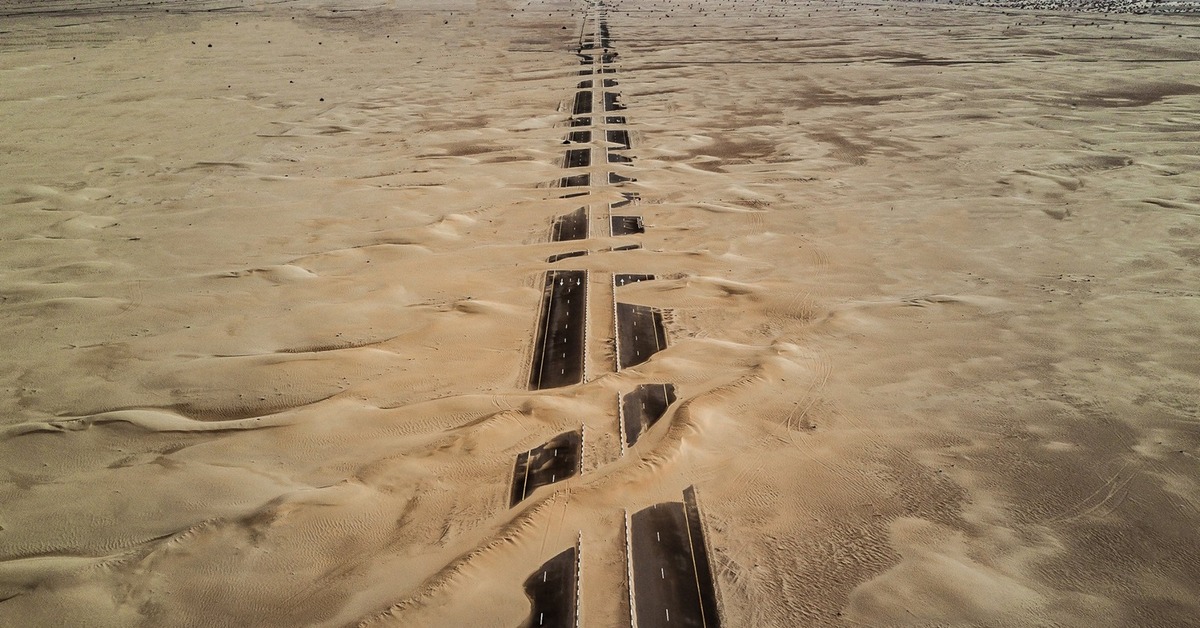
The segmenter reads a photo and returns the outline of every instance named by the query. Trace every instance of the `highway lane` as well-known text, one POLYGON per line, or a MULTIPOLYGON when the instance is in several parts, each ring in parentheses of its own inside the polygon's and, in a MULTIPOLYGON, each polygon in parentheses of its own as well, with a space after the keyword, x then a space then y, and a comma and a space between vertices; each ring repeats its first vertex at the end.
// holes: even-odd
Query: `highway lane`
POLYGON ((563 177, 560 181, 560 187, 586 187, 590 185, 590 174, 582 174, 563 177))
POLYGON ((632 446, 640 436, 657 422, 676 399, 675 386, 666 382, 665 384, 648 384, 640 385, 633 391, 624 395, 621 399, 621 414, 624 424, 624 435, 626 446, 632 446))
POLYGON ((633 202, 640 201, 640 195, 635 192, 621 192, 623 200, 611 203, 609 204, 610 209, 614 209, 623 207, 632 204, 633 202))
POLYGON ((543 309, 539 322, 534 348, 530 380, 530 388, 536 390, 577 384, 583 379, 583 367, 587 295, 587 270, 552 270, 547 273, 543 297, 543 309))
POLYGON ((575 96, 573 110, 574 115, 588 114, 592 113, 592 91, 588 90, 589 91, 578 91, 575 96))
POLYGON ((591 165, 591 149, 587 148, 581 149, 572 149, 567 151, 564 160, 564 167, 569 168, 586 167, 591 165))
POLYGON ((644 233, 645 229, 643 220, 641 216, 613 215, 610 220, 611 228, 611 234, 614 236, 620 236, 638 234, 644 233))
POLYGON ((606 141, 620 145, 618 150, 627 150, 631 148, 630 138, 627 130, 623 129, 610 129, 606 131, 606 141))
POLYGON ((606 92, 603 94, 604 108, 605 111, 616 111, 625 110, 626 106, 619 102, 620 93, 613 92, 606 92))
POLYGON ((692 552, 696 569, 696 580, 699 591, 705 628, 719 628, 720 618, 717 602, 716 584, 708 552, 708 545, 704 536, 704 528, 694 486, 689 486, 684 492, 685 512, 689 529, 689 535, 692 545, 692 552))
POLYGON ((690 508, 682 502, 663 502, 634 513, 631 519, 632 586, 636 608, 637 628, 719 628, 720 622, 716 611, 715 590, 712 584, 703 538, 697 538, 695 532, 703 527, 689 525, 690 508), (710 577, 707 583, 701 581, 702 573, 710 577))
POLYGON ((667 347, 661 312, 650 307, 623 303, 617 303, 617 357, 619 369, 628 368, 646 362, 653 354, 667 347))
POLYGON ((545 444, 518 455, 514 467, 514 471, 510 494, 510 506, 515 506, 534 492, 537 488, 559 482, 577 474, 581 465, 582 449, 582 439, 580 431, 560 433, 545 444))
POLYGON ((587 255, 587 251, 572 251, 550 255, 547 259, 547 263, 555 263, 564 259, 585 256, 587 255))
POLYGON ((576 624, 578 557, 577 548, 573 547, 560 553, 545 563, 524 582, 524 589, 531 602, 531 616, 522 624, 522 628, 575 628, 576 624))
POLYGON ((582 240, 588 238, 588 215, 586 207, 581 207, 572 212, 560 216, 555 219, 552 227, 551 240, 556 241, 582 240))
POLYGON ((625 273, 621 274, 614 274, 613 284, 618 287, 644 281, 651 281, 656 277, 652 274, 638 274, 625 273))

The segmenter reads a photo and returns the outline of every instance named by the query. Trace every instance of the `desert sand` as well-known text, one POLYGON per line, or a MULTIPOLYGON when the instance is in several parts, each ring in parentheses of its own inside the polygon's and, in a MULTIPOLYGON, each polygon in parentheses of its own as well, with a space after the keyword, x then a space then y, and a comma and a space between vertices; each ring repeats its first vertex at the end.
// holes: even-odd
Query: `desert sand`
POLYGON ((587 197, 566 198, 558 186, 589 3, 564 0, 390 1, 6 2, 0 10, 0 626, 519 626, 532 619, 522 582, 550 558, 579 542, 580 625, 629 626, 623 514, 696 490, 705 518, 723 626, 1200 626, 1200 18, 897 2, 609 1, 607 13, 633 163, 592 163, 587 197), (528 379, 545 271, 565 267, 590 270, 586 378, 580 385, 531 392, 528 379), (669 346, 636 368, 614 370, 611 273, 653 273, 657 279, 618 288, 620 299, 665 311, 669 346), (584 428, 582 472, 508 507, 514 457, 563 432, 584 428), (618 437, 617 396, 648 382, 674 382, 680 400, 627 452, 618 437), (644 236, 608 237, 603 213, 623 192, 639 194, 644 236), (551 220, 582 205, 593 208, 591 238, 551 243, 551 220), (590 254, 549 265, 546 257, 579 248, 590 254), (607 185, 606 170, 637 180, 607 185))

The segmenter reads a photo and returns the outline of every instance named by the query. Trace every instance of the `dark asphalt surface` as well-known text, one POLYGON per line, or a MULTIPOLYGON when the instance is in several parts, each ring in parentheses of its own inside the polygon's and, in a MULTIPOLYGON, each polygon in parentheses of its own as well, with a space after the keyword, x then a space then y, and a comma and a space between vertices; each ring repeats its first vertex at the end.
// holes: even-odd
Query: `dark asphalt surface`
POLYGON ((618 101, 620 94, 613 92, 605 92, 603 96, 604 102, 604 111, 617 111, 626 109, 626 107, 618 101))
POLYGON ((569 168, 586 167, 591 165, 591 148, 583 148, 581 149, 571 149, 566 152, 564 167, 569 168))
POLYGON ((615 215, 611 217, 611 231, 613 236, 618 236, 640 234, 644 233, 644 224, 641 216, 633 216, 615 215))
POLYGON ((621 195, 624 199, 610 204, 610 208, 614 209, 623 207, 629 205, 635 201, 640 200, 640 195, 635 192, 622 192, 621 195))
POLYGON ((650 384, 640 385, 633 391, 623 396, 621 402, 621 409, 625 424, 625 435, 626 446, 632 446, 640 436, 658 421, 665 413, 667 409, 676 399, 675 386, 669 384, 650 384))
POLYGON ((590 185, 590 174, 581 174, 561 178, 560 187, 586 187, 590 185))
POLYGON ((606 141, 621 145, 617 150, 627 150, 631 148, 629 135, 627 130, 621 129, 611 129, 606 131, 606 141))
POLYGON ((645 362, 655 353, 666 348, 666 337, 661 313, 650 307, 623 303, 617 303, 617 331, 618 363, 621 369, 628 368, 645 362))
POLYGON ((580 91, 576 93, 574 102, 573 115, 588 114, 592 112, 592 91, 580 91))
POLYGON ((610 250, 615 251, 625 251, 641 249, 641 244, 631 244, 614 247, 610 250))
MULTIPOLYGON (((720 625, 717 615, 707 616, 705 595, 712 595, 711 581, 705 586, 700 580, 699 558, 694 550, 699 546, 703 548, 703 540, 694 538, 689 520, 689 509, 681 502, 664 502, 635 513, 631 518, 631 532, 634 594, 638 628, 716 628, 720 625)), ((710 573, 706 561, 703 570, 710 573)))
POLYGON ((704 536, 703 525, 694 486, 689 486, 684 492, 685 508, 696 569, 697 583, 700 591, 701 605, 704 617, 704 627, 709 628, 720 628, 720 616, 718 610, 714 576, 712 570, 706 542, 704 536))
POLYGON ((654 280, 655 276, 652 274, 614 274, 614 285, 618 287, 644 281, 649 281, 654 280))
POLYGON ((564 259, 579 257, 587 255, 587 251, 571 251, 552 255, 547 258, 547 263, 555 263, 564 259))
POLYGON ((539 321, 531 371, 530 387, 535 390, 552 388, 576 384, 582 381, 586 315, 587 273, 581 270, 554 270, 548 272, 543 297, 542 313, 539 321))
MULTIPOLYGON (((586 143, 590 142, 592 132, 584 130, 585 131, 573 131, 568 134, 568 142, 573 143, 586 143)), ((590 121, 590 118, 577 118, 580 120, 586 120, 590 121)))
POLYGON ((608 163, 631 163, 634 161, 630 157, 612 152, 611 151, 607 153, 608 163))
POLYGON ((545 563, 524 582, 524 589, 531 602, 532 609, 530 617, 522 624, 522 628, 575 628, 575 617, 577 601, 577 549, 573 547, 557 555, 545 563))
POLYGON ((515 506, 534 492, 537 488, 555 483, 573 476, 579 471, 582 441, 580 433, 576 431, 562 433, 544 444, 529 451, 518 454, 514 468, 514 474, 510 496, 510 506, 515 506))
POLYGON ((622 125, 626 124, 626 116, 606 116, 606 124, 618 124, 622 125))
POLYGON ((610 172, 608 176, 608 182, 613 184, 633 181, 637 180, 632 178, 623 176, 613 172, 610 172))
POLYGON ((560 216, 555 219, 552 228, 551 241, 557 241, 581 240, 588 238, 588 217, 586 207, 581 207, 571 213, 560 216))
MULTIPOLYGON (((591 126, 592 122, 592 117, 575 117, 570 119, 570 127, 584 127, 591 126)), ((585 143, 590 140, 590 133, 588 139, 579 140, 585 143)), ((571 139, 572 142, 577 140, 571 139)))

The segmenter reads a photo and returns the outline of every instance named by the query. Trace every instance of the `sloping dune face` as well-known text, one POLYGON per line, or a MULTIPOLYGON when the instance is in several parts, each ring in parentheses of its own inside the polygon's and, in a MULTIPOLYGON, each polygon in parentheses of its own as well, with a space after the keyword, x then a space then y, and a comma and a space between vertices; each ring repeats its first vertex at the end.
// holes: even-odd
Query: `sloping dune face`
POLYGON ((68 3, 0 3, 0 484, 0 626, 445 626, 630 625, 631 616, 730 626, 1184 626, 1200 615, 1200 157, 1200 86, 1194 17, 1074 14, 911 3, 573 1, 68 3), (700 592, 696 610, 646 595, 647 540, 630 537, 661 508, 674 518, 700 592))

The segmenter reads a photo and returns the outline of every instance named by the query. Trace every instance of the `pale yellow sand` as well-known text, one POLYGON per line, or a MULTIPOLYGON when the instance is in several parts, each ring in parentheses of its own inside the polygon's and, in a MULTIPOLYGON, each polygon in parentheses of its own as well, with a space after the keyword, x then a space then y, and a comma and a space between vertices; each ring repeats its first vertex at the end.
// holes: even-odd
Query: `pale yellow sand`
MULTIPOLYGON (((592 307, 587 386, 537 393, 524 391, 546 256, 573 247, 546 243, 551 218, 581 204, 545 184, 559 177, 583 3, 248 3, 227 11, 169 15, 161 8, 4 17, 0 30, 0 462, 0 626, 518 626, 529 611, 521 581, 583 533, 582 625, 618 626, 628 619, 622 516, 696 485, 705 513, 727 626, 1186 626, 1200 617, 1200 384, 1200 54, 1191 17, 1038 15, 919 4, 705 4, 705 11, 619 1, 609 16, 633 141, 635 184, 648 227, 642 251, 602 252, 619 241, 594 238, 589 255, 556 266, 592 269, 595 304, 606 303, 607 272, 652 272, 665 278, 620 289, 621 299, 670 309, 670 348, 639 368, 612 374, 611 313, 592 307), (588 429, 584 474, 507 509, 508 480, 515 454, 582 424, 588 429), (623 459, 617 445, 615 396, 641 382, 676 382, 682 402, 623 459)), ((596 216, 617 193, 601 188, 592 199, 596 216)))

